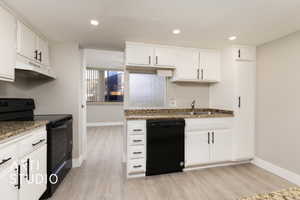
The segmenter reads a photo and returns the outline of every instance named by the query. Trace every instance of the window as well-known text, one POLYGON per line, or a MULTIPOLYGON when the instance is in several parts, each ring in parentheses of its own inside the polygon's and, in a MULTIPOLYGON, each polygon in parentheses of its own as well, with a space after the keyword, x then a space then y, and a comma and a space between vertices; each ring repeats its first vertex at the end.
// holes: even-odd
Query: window
POLYGON ((124 75, 123 71, 104 70, 100 69, 89 69, 91 68, 87 69, 87 101, 90 102, 123 102, 124 96, 124 75))
POLYGON ((161 107, 165 105, 166 93, 166 81, 165 77, 162 77, 155 74, 148 74, 130 73, 129 76, 129 106, 134 107, 161 107))

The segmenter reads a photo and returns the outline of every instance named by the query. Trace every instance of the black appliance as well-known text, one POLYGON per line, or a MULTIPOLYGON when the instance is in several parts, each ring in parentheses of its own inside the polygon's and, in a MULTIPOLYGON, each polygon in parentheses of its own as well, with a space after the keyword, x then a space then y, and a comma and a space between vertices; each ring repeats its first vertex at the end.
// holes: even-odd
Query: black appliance
POLYGON ((50 122, 47 125, 47 146, 48 144, 47 153, 47 172, 48 178, 47 189, 45 193, 43 194, 42 199, 46 199, 51 197, 54 193, 65 177, 72 168, 72 158, 73 138, 72 119, 72 115, 36 115, 33 120, 46 120, 50 122))
POLYGON ((185 119, 158 119, 156 120, 147 120, 147 149, 146 172, 147 177, 148 176, 176 172, 182 172, 184 165, 184 139, 185 119))
POLYGON ((46 125, 47 131, 47 168, 48 178, 47 189, 41 199, 45 199, 51 197, 59 185, 72 167, 72 145, 73 147, 72 115, 40 115, 34 116, 35 103, 33 99, 4 98, 0 98, 0 121, 24 121, 43 120, 47 120, 48 124, 46 125), (56 184, 51 184, 49 180, 49 176, 53 178, 52 180, 56 184), (56 175, 58 179, 56 183, 56 175))

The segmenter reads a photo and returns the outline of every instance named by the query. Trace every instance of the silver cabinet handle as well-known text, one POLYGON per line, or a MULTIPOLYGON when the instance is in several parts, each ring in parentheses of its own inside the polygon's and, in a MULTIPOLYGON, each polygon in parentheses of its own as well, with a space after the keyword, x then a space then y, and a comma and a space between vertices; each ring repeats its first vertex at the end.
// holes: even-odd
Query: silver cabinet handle
POLYGON ((240 109, 241 105, 241 96, 239 96, 238 99, 238 106, 240 109))
POLYGON ((199 71, 201 70, 197 69, 197 78, 199 81, 199 75, 200 77, 199 71))
POLYGON ((238 58, 241 58, 241 50, 239 48, 238 53, 238 58))
POLYGON ((149 56, 149 66, 151 63, 151 56, 149 56))
POLYGON ((26 164, 27 168, 27 175, 24 176, 24 178, 26 178, 29 182, 30 178, 30 159, 26 159, 28 160, 23 164, 26 164))
POLYGON ((210 144, 210 132, 208 132, 208 144, 210 144))
POLYGON ((212 143, 214 144, 215 141, 214 132, 212 132, 212 143))
POLYGON ((203 69, 201 69, 201 78, 203 81, 203 76, 204 72, 203 74, 203 69))
POLYGON ((141 142, 143 140, 133 140, 133 142, 141 142))
POLYGON ((19 164, 18 166, 15 170, 17 173, 17 183, 18 184, 14 185, 17 189, 20 189, 21 185, 21 176, 20 178, 21 174, 21 168, 19 164))
POLYGON ((137 165, 133 166, 133 168, 139 168, 143 166, 141 165, 137 165))
POLYGON ((142 154, 142 152, 134 152, 132 153, 137 155, 138 154, 142 154))
POLYGON ((45 139, 42 139, 36 143, 33 143, 32 145, 33 147, 45 141, 45 139))
POLYGON ((0 165, 2 165, 6 163, 7 162, 12 159, 12 157, 8 157, 10 158, 4 159, 0 162, 0 165))
POLYGON ((156 66, 158 63, 158 56, 156 56, 156 66))
POLYGON ((138 132, 142 131, 142 129, 133 129, 133 131, 138 132))

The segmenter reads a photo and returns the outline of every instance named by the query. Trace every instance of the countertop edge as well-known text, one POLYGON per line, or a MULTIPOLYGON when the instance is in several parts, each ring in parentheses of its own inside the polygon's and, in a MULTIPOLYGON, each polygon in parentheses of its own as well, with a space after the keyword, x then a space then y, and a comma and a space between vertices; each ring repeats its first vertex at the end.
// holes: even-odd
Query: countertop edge
POLYGON ((5 143, 16 139, 20 137, 22 137, 28 134, 30 134, 30 131, 47 125, 48 121, 35 121, 35 124, 21 127, 15 130, 9 131, 8 132, 1 135, 0 138, 0 145, 5 143))

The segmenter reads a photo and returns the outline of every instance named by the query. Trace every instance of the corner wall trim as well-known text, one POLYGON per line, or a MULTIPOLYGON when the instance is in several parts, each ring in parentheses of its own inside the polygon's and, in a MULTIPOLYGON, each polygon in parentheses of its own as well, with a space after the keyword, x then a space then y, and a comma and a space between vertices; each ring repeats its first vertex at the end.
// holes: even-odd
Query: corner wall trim
POLYGON ((94 122, 92 123, 87 123, 87 127, 92 127, 107 126, 123 126, 123 122, 94 122))
POLYGON ((256 156, 252 162, 253 164, 270 172, 295 184, 299 186, 300 186, 300 175, 297 174, 286 169, 280 167, 271 163, 261 159, 257 157, 256 156))
POLYGON ((72 159, 72 168, 76 168, 81 167, 81 165, 83 161, 83 157, 81 156, 75 159, 72 159))

